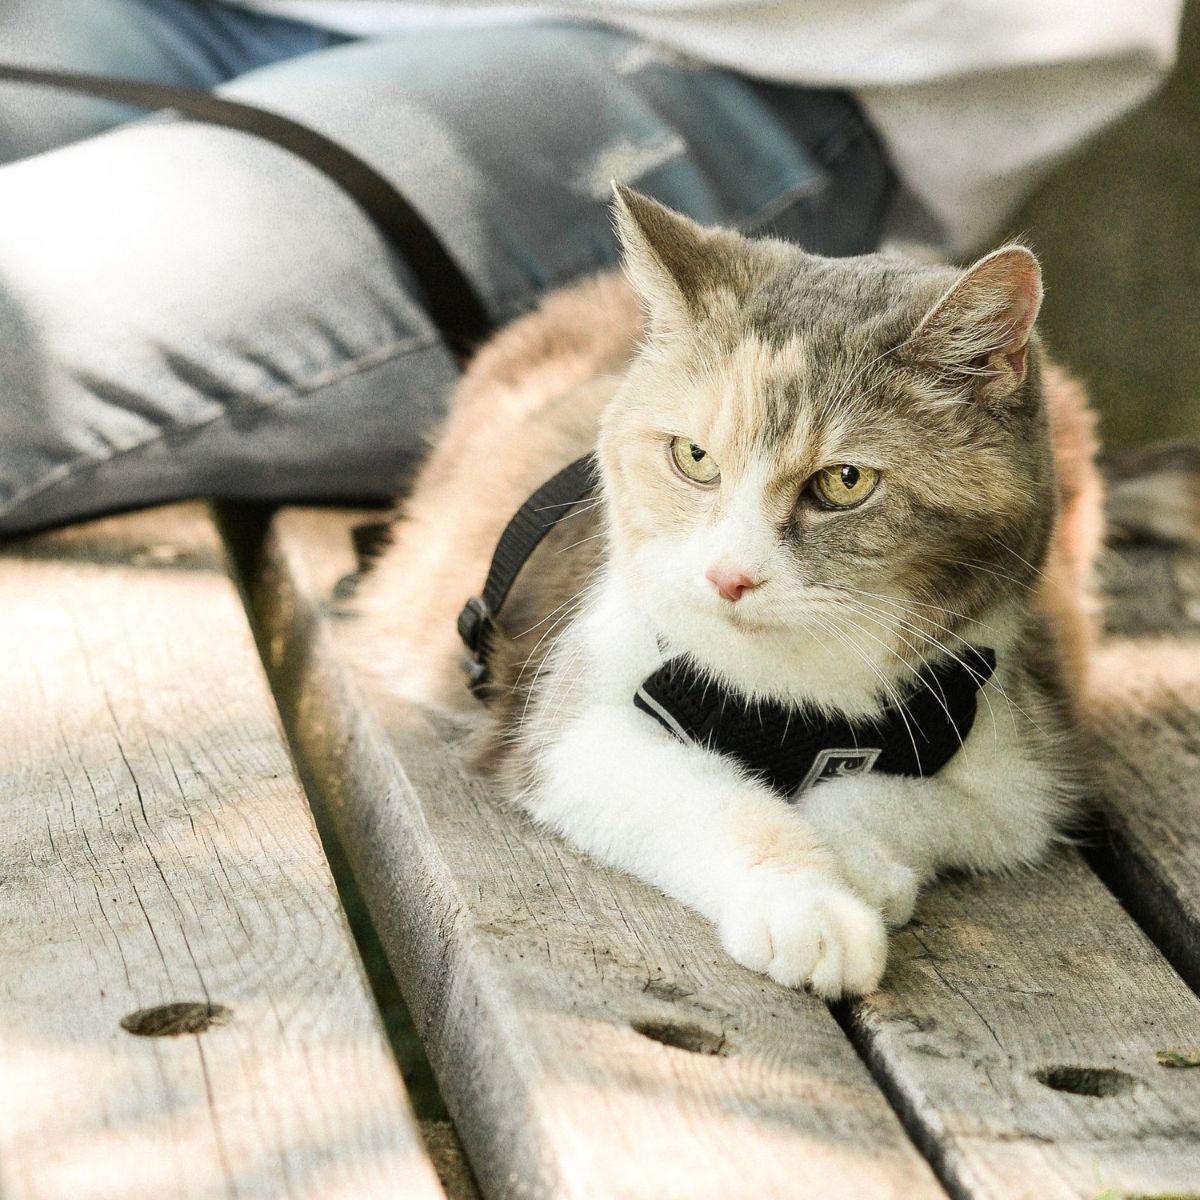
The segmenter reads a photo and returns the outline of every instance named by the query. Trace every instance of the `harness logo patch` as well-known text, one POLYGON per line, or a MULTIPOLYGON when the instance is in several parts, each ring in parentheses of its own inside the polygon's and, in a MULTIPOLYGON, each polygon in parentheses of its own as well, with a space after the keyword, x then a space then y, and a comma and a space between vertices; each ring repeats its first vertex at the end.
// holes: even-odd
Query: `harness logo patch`
POLYGON ((836 778, 860 776, 870 772, 881 753, 879 748, 843 749, 828 748, 818 753, 806 775, 789 799, 794 801, 819 782, 836 778))

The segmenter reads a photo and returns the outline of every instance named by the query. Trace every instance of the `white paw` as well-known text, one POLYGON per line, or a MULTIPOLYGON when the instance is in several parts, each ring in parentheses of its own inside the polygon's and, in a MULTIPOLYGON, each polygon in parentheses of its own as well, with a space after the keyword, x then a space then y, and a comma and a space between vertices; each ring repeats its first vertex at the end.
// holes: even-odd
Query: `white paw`
POLYGON ((846 880, 852 890, 869 904, 881 911, 888 926, 897 928, 907 923, 913 914, 919 888, 919 878, 912 869, 886 856, 870 843, 862 843, 852 849, 837 847, 839 865, 846 880))
POLYGON ((880 912, 831 880, 812 874, 787 874, 759 869, 750 873, 746 886, 729 900, 718 926, 723 946, 736 961, 788 987, 808 986, 825 999, 862 994, 876 989, 886 962, 887 936, 880 912))

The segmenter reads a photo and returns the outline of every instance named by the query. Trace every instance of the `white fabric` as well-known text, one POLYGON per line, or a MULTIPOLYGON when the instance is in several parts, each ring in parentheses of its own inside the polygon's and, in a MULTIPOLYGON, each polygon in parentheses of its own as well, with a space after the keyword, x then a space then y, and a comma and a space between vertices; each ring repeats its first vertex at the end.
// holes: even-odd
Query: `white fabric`
POLYGON ((852 89, 869 113, 907 187, 940 219, 948 248, 962 253, 986 241, 1048 166, 1150 94, 1173 62, 1183 0, 775 0, 564 0, 543 4, 482 4, 477 0, 412 5, 392 0, 234 0, 247 6, 362 35, 391 33, 435 20, 472 24, 496 18, 569 17, 616 25, 707 62, 768 80, 852 89))

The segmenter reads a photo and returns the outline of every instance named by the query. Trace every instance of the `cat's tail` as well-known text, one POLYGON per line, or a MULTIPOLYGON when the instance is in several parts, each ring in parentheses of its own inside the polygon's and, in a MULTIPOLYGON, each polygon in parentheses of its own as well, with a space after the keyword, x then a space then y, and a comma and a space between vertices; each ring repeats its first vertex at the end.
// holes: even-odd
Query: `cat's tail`
POLYGON ((1056 465, 1058 492, 1058 517, 1039 592, 1039 607, 1053 625, 1061 653, 1065 684, 1077 705, 1082 700, 1087 682, 1088 661, 1100 627, 1096 562, 1104 540, 1104 500, 1102 479, 1097 464, 1096 414, 1090 408, 1082 385, 1054 363, 1047 363, 1044 370, 1044 383, 1056 465))

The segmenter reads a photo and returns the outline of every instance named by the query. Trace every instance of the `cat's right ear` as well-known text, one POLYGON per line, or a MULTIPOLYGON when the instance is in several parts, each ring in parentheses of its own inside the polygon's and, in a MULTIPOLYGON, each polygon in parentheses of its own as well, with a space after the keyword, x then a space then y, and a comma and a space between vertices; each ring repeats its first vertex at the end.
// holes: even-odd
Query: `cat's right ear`
POLYGON ((709 243, 713 235, 688 218, 629 188, 614 182, 613 186, 616 223, 627 276, 646 307, 653 328, 664 333, 684 328, 699 311, 707 273, 711 272, 709 243))

